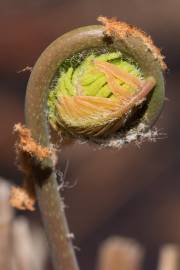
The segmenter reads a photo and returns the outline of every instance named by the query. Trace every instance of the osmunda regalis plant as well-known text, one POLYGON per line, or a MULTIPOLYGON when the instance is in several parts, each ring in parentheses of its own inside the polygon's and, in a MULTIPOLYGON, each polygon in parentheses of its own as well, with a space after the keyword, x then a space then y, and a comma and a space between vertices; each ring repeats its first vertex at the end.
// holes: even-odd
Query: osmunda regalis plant
MULTIPOLYGON (((166 68, 163 58, 159 50, 153 43, 150 37, 136 27, 100 16, 99 20, 104 24, 78 28, 63 35, 53 42, 41 55, 34 66, 28 83, 25 108, 26 122, 26 128, 18 125, 15 130, 19 132, 19 140, 16 147, 19 159, 19 166, 26 178, 23 192, 28 191, 31 196, 30 202, 26 203, 25 195, 19 196, 19 205, 33 209, 34 197, 32 192, 36 194, 49 242, 55 269, 74 270, 78 268, 64 211, 64 205, 58 190, 55 165, 56 161, 56 154, 53 140, 51 135, 53 130, 59 134, 59 148, 65 139, 71 140, 79 139, 105 146, 119 146, 126 142, 126 137, 130 134, 145 134, 152 126, 160 114, 164 100, 164 81, 163 72, 166 68)), ((132 137, 137 140, 137 135, 132 137)), ((17 190, 13 190, 15 195, 17 190)))

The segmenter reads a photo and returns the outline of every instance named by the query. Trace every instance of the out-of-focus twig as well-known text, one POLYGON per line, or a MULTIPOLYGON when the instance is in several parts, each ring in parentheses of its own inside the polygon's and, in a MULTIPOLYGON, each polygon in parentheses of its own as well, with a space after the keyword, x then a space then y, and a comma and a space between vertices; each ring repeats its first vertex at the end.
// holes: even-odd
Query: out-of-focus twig
POLYGON ((133 240, 119 237, 114 237, 110 238, 104 242, 100 249, 98 260, 98 270, 140 270, 141 268, 144 252, 141 246, 133 240))
POLYGON ((11 270, 11 261, 10 259, 12 254, 11 241, 11 233, 12 233, 11 229, 13 214, 13 210, 9 205, 8 201, 9 199, 9 195, 10 191, 9 186, 3 179, 0 179, 0 269, 7 270, 11 270))
POLYGON ((9 203, 10 189, 10 185, 4 180, 0 177, 0 270, 44 270, 46 262, 47 254, 47 245, 42 231, 39 227, 35 226, 31 231, 28 220, 24 217, 15 217, 14 212, 12 208, 9 203))
POLYGON ((13 225, 13 270, 37 270, 41 269, 41 270, 45 269, 46 256, 47 246, 45 240, 42 236, 42 231, 37 229, 34 230, 35 235, 33 235, 30 229, 27 219, 21 217, 14 220, 13 225))
POLYGON ((159 264, 158 265, 158 270, 179 270, 180 268, 180 249, 178 245, 173 244, 169 244, 162 247, 162 248, 160 252, 159 264))

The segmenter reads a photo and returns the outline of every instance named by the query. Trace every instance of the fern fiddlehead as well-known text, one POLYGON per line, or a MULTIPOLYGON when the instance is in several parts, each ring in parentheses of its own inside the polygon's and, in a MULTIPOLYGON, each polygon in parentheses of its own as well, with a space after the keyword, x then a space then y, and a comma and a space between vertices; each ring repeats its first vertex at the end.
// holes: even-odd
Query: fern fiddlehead
MULTIPOLYGON (((165 65, 162 56, 149 37, 134 27, 118 22, 104 18, 99 18, 105 26, 90 26, 77 29, 65 34, 52 43, 41 55, 34 67, 27 86, 26 105, 26 125, 30 130, 33 138, 40 146, 49 147, 52 143, 49 122, 52 128, 61 132, 62 137, 83 138, 101 143, 101 139, 111 141, 115 134, 121 134, 121 132, 135 127, 142 122, 147 129, 155 122, 162 108, 164 100, 164 83, 163 72, 165 65)), ((40 169, 34 166, 34 185, 52 253, 55 269, 72 270, 77 270, 78 268, 74 253, 64 212, 63 203, 58 191, 54 164, 51 158, 47 158, 40 161, 40 169), (46 168, 48 173, 43 173, 46 168)), ((33 164, 36 159, 32 159, 33 164)))

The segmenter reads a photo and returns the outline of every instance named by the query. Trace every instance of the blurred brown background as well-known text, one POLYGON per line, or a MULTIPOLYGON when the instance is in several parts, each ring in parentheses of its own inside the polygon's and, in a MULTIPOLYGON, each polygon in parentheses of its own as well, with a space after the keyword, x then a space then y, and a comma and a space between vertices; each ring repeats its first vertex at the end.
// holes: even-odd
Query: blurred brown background
MULTIPOLYGON (((96 150, 93 146, 76 144, 64 150, 61 156, 63 171, 68 160, 68 167, 66 179, 72 183, 78 182, 74 187, 65 189, 65 201, 68 207, 67 212, 71 230, 75 235, 75 244, 81 248, 77 253, 82 269, 92 269, 95 264, 97 250, 102 240, 111 235, 119 235, 132 237, 142 243, 146 250, 146 257, 143 265, 146 270, 155 269, 160 245, 167 243, 180 243, 180 174, 179 169, 180 145, 179 141, 180 135, 180 113, 179 106, 180 94, 179 90, 180 74, 180 37, 179 33, 180 23, 179 13, 180 5, 180 0, 131 0, 127 1, 123 0, 94 0, 88 1, 78 0, 74 1, 64 0, 40 0, 22 1, 0 0, 0 118, 1 124, 0 129, 0 175, 17 183, 20 182, 21 177, 14 164, 14 137, 11 132, 15 123, 24 121, 24 105, 25 91, 29 73, 17 73, 26 66, 33 66, 40 53, 44 50, 49 43, 65 32, 82 25, 97 24, 96 19, 99 14, 109 17, 115 17, 140 27, 150 34, 165 56, 169 69, 166 75, 166 95, 168 99, 165 103, 164 110, 157 124, 160 131, 167 134, 167 138, 160 136, 156 143, 145 143, 139 148, 133 144, 127 146, 121 150, 96 150)), ((36 221, 39 219, 38 214, 31 214, 28 219, 36 221)))

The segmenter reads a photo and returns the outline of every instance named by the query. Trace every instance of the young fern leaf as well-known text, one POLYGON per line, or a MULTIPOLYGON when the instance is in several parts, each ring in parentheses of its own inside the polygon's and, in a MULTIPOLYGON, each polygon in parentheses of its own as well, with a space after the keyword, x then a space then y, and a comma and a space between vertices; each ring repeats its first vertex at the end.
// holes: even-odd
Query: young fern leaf
MULTIPOLYGON (((28 137, 35 150, 39 149, 43 152, 52 147, 50 126, 61 133, 61 142, 66 137, 86 139, 100 143, 105 140, 110 145, 127 131, 137 127, 141 123, 148 129, 152 126, 159 115, 164 101, 164 83, 163 72, 165 65, 159 50, 155 47, 151 39, 138 29, 127 24, 101 17, 100 20, 105 26, 96 25, 79 28, 63 35, 53 42, 41 55, 34 67, 29 80, 27 88, 25 112, 28 137)), ((55 269, 72 270, 77 270, 78 268, 71 240, 67 235, 70 235, 64 211, 64 205, 58 190, 55 166, 53 155, 48 155, 42 158, 38 158, 37 151, 26 151, 26 139, 23 146, 18 148, 23 152, 19 154, 24 161, 23 168, 26 173, 27 179, 30 178, 34 187, 48 238, 55 269)))

